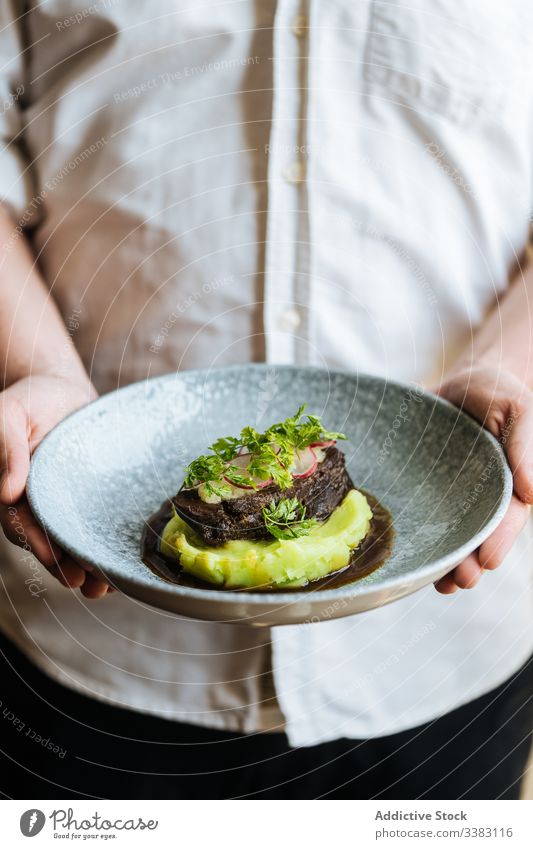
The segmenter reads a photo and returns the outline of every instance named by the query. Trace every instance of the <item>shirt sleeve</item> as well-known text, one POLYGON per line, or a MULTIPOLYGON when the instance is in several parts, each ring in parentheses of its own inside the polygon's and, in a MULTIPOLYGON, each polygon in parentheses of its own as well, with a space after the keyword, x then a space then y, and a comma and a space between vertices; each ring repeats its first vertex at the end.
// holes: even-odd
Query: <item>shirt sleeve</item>
POLYGON ((25 92, 24 71, 24 53, 21 18, 16 16, 9 10, 17 4, 0 3, 0 201, 16 221, 20 221, 32 198, 31 171, 29 161, 22 144, 23 110, 22 105, 25 92))

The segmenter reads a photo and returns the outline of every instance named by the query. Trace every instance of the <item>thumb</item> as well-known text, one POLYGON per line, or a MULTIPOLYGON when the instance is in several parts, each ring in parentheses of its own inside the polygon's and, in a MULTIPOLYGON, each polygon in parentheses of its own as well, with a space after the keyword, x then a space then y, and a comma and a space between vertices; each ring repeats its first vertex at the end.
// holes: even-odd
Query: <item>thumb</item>
POLYGON ((30 454, 28 441, 26 412, 20 403, 14 399, 5 399, 0 409, 0 502, 8 505, 17 502, 24 492, 29 469, 30 454))
POLYGON ((514 488, 517 495, 522 501, 528 504, 533 504, 533 405, 529 404, 519 412, 511 414, 507 423, 502 430, 500 437, 501 444, 505 448, 514 479, 514 488))

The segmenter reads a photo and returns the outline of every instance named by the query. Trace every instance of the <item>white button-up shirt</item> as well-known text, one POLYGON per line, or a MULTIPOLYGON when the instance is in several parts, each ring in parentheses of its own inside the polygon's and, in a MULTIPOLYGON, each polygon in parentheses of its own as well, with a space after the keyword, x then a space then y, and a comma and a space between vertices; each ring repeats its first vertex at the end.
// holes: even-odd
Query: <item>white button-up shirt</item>
MULTIPOLYGON (((30 235, 41 269, 99 391, 170 370, 261 360, 346 367, 396 378, 431 382, 437 378, 508 284, 510 272, 527 243, 533 193, 532 3, 519 0, 494 9, 480 0, 388 0, 288 0, 254 3, 244 0, 95 0, 41 0, 15 21, 1 4, 2 85, 0 191, 20 227, 30 235)), ((95 604, 59 586, 30 558, 6 545, 2 565, 1 627, 42 667, 69 686, 110 702, 169 718, 242 731, 284 726, 292 744, 306 745, 341 736, 359 738, 391 733, 429 720, 499 685, 532 652, 530 538, 526 529, 502 569, 484 576, 476 590, 443 597, 430 588, 379 610, 344 619, 267 631, 196 622, 158 611, 116 593, 95 604), (270 652, 277 703, 267 699, 270 652)), ((268 399, 276 384, 265 380, 263 424, 268 425, 268 399)))

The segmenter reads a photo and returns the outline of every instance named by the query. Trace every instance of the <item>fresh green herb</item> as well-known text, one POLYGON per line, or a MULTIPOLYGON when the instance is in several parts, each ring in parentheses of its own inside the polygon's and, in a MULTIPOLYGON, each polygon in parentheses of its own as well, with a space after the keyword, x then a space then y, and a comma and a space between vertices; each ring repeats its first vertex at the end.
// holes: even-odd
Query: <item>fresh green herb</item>
POLYGON ((308 535, 311 530, 318 522, 314 519, 305 519, 306 507, 296 498, 290 499, 281 499, 276 503, 273 499, 268 506, 263 508, 262 513, 266 528, 271 535, 280 540, 293 539, 308 535))
POLYGON ((186 470, 184 482, 184 487, 193 487, 200 483, 207 484, 207 491, 211 494, 221 494, 213 488, 218 484, 224 487, 224 481, 233 483, 235 486, 254 487, 254 483, 251 477, 243 474, 241 469, 217 454, 211 455, 202 455, 190 463, 186 470))
POLYGON ((326 431, 322 424, 319 417, 307 414, 305 422, 302 418, 306 405, 302 405, 294 416, 288 418, 284 421, 273 425, 268 429, 267 433, 271 438, 275 437, 283 443, 287 443, 297 449, 301 449, 306 447, 313 443, 333 440, 346 439, 345 435, 341 433, 326 431))
POLYGON ((236 457, 241 443, 238 438, 230 437, 222 437, 210 446, 210 449, 224 460, 228 461, 236 457))
POLYGON ((192 487, 199 483, 219 480, 223 475, 226 468, 226 464, 221 456, 215 455, 201 455, 187 466, 185 472, 184 487, 192 487))
POLYGON ((213 496, 217 499, 222 499, 231 494, 231 489, 230 485, 224 482, 220 483, 213 481, 207 481, 201 484, 203 492, 206 496, 213 496))
POLYGON ((239 437, 228 436, 217 439, 210 447, 211 455, 202 455, 186 467, 185 474, 184 487, 191 487, 200 484, 208 484, 213 494, 222 494, 215 491, 216 486, 222 487, 229 482, 237 486, 257 488, 257 482, 271 480, 283 490, 292 485, 293 478, 290 470, 295 458, 295 453, 314 443, 347 438, 344 434, 325 430, 318 416, 308 415, 303 419, 305 405, 302 405, 295 415, 281 422, 271 425, 265 432, 261 433, 249 426, 242 429, 239 437), (243 452, 250 455, 250 461, 246 469, 247 474, 243 474, 243 470, 230 462, 243 452))
POLYGON ((290 487, 293 481, 291 473, 289 469, 293 459, 292 452, 290 458, 286 457, 285 453, 279 452, 270 444, 266 443, 257 453, 252 455, 248 468, 249 473, 254 477, 260 480, 271 480, 282 489, 290 487))

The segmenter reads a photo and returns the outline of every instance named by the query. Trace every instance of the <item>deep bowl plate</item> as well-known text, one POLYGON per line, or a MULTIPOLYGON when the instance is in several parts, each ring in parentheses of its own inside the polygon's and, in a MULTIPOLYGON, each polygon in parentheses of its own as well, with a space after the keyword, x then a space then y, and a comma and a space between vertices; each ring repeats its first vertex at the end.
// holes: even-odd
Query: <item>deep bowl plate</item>
POLYGON ((309 367, 251 365, 206 371, 190 371, 147 380, 110 393, 64 420, 45 438, 33 457, 27 489, 30 506, 47 533, 80 562, 92 565, 121 591, 152 605, 189 617, 251 625, 275 625, 331 619, 374 608, 405 596, 443 576, 488 536, 501 520, 511 497, 512 477, 499 443, 473 420, 444 401, 417 388, 366 375, 309 367), (176 586, 154 575, 140 560, 140 542, 144 521, 180 487, 184 466, 221 435, 235 434, 248 423, 261 430, 293 413, 304 402, 308 411, 321 415, 327 429, 343 431, 349 439, 342 445, 353 482, 376 496, 392 513, 396 533, 392 555, 380 569, 353 583, 337 589, 295 592, 224 592, 176 586))

